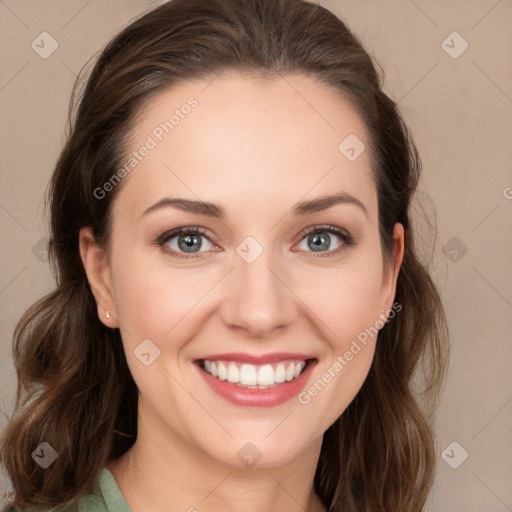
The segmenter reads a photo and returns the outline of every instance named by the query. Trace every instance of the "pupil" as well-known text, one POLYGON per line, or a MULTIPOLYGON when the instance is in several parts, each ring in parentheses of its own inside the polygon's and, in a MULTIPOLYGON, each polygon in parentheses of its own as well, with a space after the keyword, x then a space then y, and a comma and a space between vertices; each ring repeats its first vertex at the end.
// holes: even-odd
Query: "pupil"
POLYGON ((180 248, 185 252, 195 252, 190 250, 194 248, 194 245, 197 245, 197 249, 200 249, 201 245, 201 238, 197 235, 193 235, 187 234, 189 235, 183 235, 179 237, 179 244, 180 248))
POLYGON ((324 250, 328 250, 330 242, 330 238, 328 234, 321 234, 323 235, 316 234, 310 235, 308 242, 309 241, 312 245, 312 250, 318 252, 324 250))

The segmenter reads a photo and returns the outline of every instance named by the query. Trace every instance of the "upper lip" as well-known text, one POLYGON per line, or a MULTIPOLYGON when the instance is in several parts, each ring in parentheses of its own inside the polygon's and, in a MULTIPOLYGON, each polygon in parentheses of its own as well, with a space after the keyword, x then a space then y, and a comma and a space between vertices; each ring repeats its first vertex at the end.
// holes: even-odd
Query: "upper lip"
POLYGON ((222 354, 215 354, 209 355, 196 359, 196 361, 206 360, 213 361, 233 361, 257 365, 269 364, 286 360, 294 360, 298 361, 312 359, 315 357, 311 355, 294 353, 273 353, 258 355, 253 355, 245 353, 224 353, 222 354))

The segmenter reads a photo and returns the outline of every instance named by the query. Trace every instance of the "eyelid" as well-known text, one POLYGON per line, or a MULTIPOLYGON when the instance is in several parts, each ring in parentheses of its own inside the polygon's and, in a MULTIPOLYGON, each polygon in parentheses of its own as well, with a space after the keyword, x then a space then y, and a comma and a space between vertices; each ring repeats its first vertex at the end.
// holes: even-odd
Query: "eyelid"
POLYGON ((305 236, 318 232, 331 232, 338 235, 351 241, 355 241, 355 239, 347 230, 333 225, 325 224, 316 224, 303 229, 297 237, 300 242, 305 236))
POLYGON ((155 243, 160 245, 166 243, 170 239, 181 234, 186 233, 198 233, 204 236, 212 243, 213 242, 208 235, 208 230, 199 226, 193 225, 189 225, 171 229, 163 233, 156 238, 155 243))

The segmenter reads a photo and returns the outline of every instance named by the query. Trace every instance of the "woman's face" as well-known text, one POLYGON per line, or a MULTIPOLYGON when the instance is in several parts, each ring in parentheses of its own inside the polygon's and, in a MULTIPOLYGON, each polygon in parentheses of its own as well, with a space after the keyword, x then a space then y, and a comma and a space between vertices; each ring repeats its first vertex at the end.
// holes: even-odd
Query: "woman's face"
POLYGON ((401 262, 403 231, 399 224, 394 227, 399 257, 394 267, 384 268, 379 238, 376 187, 372 177, 365 128, 348 103, 311 78, 294 75, 264 83, 230 72, 210 82, 183 83, 153 98, 137 120, 125 171, 119 173, 121 188, 113 204, 113 226, 103 305, 111 311, 111 318, 102 320, 111 327, 120 327, 128 363, 140 393, 139 418, 144 432, 180 441, 193 450, 230 465, 271 467, 289 462, 311 446, 319 447, 324 431, 343 413, 362 385, 370 368, 376 343, 375 328, 381 328, 393 304, 397 270, 401 262))

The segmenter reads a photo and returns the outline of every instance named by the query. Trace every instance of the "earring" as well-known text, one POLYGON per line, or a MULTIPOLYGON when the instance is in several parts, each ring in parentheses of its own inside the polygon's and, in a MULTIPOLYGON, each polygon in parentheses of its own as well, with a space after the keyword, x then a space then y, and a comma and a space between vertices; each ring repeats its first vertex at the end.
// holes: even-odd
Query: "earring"
POLYGON ((110 312, 108 309, 106 312, 106 318, 109 319, 110 317, 110 312))

